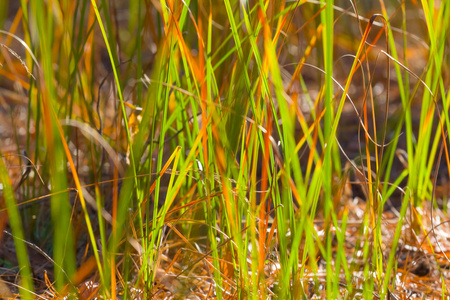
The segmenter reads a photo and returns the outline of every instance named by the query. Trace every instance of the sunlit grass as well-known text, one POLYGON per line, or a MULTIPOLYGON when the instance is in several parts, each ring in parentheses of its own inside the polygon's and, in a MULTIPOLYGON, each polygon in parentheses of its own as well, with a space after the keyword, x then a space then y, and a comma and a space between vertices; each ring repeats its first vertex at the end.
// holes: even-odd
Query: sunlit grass
MULTIPOLYGON (((449 2, 383 3, 370 9, 366 5, 326 1, 140 1, 34 1, 22 1, 15 16, 0 17, 0 21, 13 20, 2 32, 2 85, 27 99, 14 105, 25 107, 28 117, 20 126, 29 130, 23 138, 15 137, 16 154, 24 150, 36 167, 14 193, 3 160, 0 165, 4 202, 8 214, 22 280, 20 292, 23 299, 31 298, 34 292, 44 295, 42 286, 31 281, 33 262, 27 253, 26 239, 50 253, 53 269, 44 287, 59 298, 69 293, 100 295, 106 299, 143 297, 200 295, 220 299, 308 299, 313 297, 385 299, 397 293, 400 275, 408 272, 398 267, 400 247, 418 239, 431 255, 442 252, 431 239, 424 209, 447 210, 446 192, 437 203, 436 187, 444 188, 450 168, 448 141, 450 100, 448 71, 449 2), (98 290, 86 292, 88 282, 98 284, 98 290), (418 21, 411 25, 407 15, 414 15, 418 21), (394 226, 391 221, 388 213, 396 213, 394 226), (39 231, 48 233, 40 239, 39 231)), ((448 297, 448 275, 438 265, 442 300, 448 297)))

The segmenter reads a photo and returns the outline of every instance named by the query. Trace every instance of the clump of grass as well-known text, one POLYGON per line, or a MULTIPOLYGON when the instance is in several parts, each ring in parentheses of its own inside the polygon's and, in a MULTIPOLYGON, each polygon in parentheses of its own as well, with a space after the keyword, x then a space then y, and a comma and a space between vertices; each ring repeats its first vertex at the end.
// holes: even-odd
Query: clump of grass
POLYGON ((362 7, 358 4, 308 1, 160 1, 39 1, 21 2, 2 41, 3 57, 2 82, 12 91, 26 95, 26 100, 14 105, 26 108, 28 118, 17 125, 29 133, 15 139, 16 151, 24 150, 36 169, 26 162, 27 179, 20 182, 14 195, 4 160, 0 164, 4 199, 20 271, 20 298, 67 296, 115 298, 201 297, 222 299, 241 298, 344 298, 385 299, 410 293, 448 297, 445 252, 439 243, 436 216, 446 218, 450 163, 448 145, 449 120, 448 61, 449 3, 401 3, 396 6, 362 7), (402 290, 411 280, 408 274, 424 274, 435 279, 432 289, 402 290), (46 258, 41 269, 26 249, 46 258), (32 279, 39 272, 46 274, 38 285, 32 279), (413 16, 422 21, 410 23, 406 17, 413 16))

